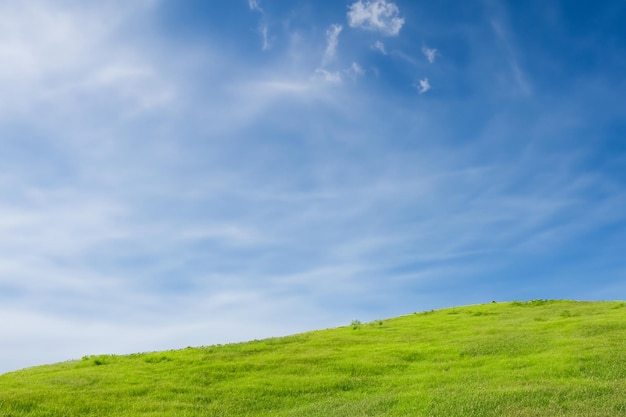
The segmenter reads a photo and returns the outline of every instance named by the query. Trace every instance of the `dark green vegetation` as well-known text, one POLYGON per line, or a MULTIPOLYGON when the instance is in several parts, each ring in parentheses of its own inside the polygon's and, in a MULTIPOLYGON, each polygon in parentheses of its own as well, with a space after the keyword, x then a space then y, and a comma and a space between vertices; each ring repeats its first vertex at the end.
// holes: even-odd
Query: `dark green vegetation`
POLYGON ((325 416, 614 416, 626 414, 626 304, 619 302, 581 302, 536 300, 530 302, 496 303, 422 313, 369 323, 354 322, 346 327, 247 343, 125 356, 86 357, 81 360, 29 369, 0 376, 0 415, 4 417, 29 416, 325 416))

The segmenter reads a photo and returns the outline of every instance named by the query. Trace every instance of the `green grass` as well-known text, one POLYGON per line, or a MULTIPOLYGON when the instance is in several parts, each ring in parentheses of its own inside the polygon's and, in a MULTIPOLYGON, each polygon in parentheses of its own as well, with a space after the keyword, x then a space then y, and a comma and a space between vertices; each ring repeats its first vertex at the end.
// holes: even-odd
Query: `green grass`
POLYGON ((0 417, 95 416, 335 416, 482 416, 614 416, 626 414, 626 304, 621 302, 584 302, 536 300, 530 302, 496 303, 420 313, 369 323, 354 322, 344 327, 246 343, 121 356, 85 357, 81 360, 27 369, 0 376, 0 417))

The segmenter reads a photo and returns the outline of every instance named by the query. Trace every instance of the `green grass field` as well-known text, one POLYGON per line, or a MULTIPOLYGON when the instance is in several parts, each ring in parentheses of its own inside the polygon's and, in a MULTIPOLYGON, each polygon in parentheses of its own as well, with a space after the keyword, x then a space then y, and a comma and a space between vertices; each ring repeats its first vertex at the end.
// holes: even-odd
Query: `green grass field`
POLYGON ((340 328, 245 343, 122 356, 94 356, 75 361, 27 369, 0 376, 0 417, 31 416, 151 416, 446 416, 626 416, 626 302, 584 302, 535 300, 530 302, 495 303, 419 313, 363 324, 357 322, 340 328))

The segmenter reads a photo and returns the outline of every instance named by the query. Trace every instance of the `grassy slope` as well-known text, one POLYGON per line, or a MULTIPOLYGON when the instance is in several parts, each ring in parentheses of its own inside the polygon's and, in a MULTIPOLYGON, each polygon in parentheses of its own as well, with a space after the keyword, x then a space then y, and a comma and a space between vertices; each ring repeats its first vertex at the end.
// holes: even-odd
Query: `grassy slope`
POLYGON ((463 307, 410 315, 384 321, 246 343, 125 356, 102 356, 29 369, 0 376, 0 416, 6 416, 313 416, 606 416, 626 415, 626 304, 619 302, 594 303, 561 301, 534 301, 525 303, 502 303, 463 307))

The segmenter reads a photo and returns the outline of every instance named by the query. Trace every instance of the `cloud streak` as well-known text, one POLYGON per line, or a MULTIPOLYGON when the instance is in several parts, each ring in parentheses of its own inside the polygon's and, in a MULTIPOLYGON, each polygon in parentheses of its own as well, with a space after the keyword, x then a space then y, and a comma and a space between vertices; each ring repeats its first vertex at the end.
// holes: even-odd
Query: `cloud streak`
POLYGON ((250 10, 256 11, 262 13, 263 13, 263 10, 258 3, 258 0, 248 0, 248 2, 250 10))
POLYGON ((271 46, 270 43, 268 33, 269 30, 268 25, 265 21, 265 12, 260 6, 258 0, 248 0, 249 7, 251 11, 259 13, 261 16, 261 23, 258 30, 261 36, 262 42, 261 50, 265 51, 269 50, 271 46))
POLYGON ((343 29, 342 25, 334 24, 327 29, 326 34, 326 38, 327 44, 323 58, 322 66, 326 66, 335 56, 338 44, 338 40, 339 36, 343 29))
POLYGON ((262 37, 262 50, 267 51, 270 47, 268 36, 268 26, 266 25, 262 25, 260 30, 262 37))
POLYGON ((502 44, 505 50, 507 61, 514 80, 515 84, 522 93, 524 95, 528 96, 532 94, 532 86, 518 61, 517 53, 515 51, 503 24, 500 20, 494 18, 491 22, 492 28, 498 39, 502 44))

